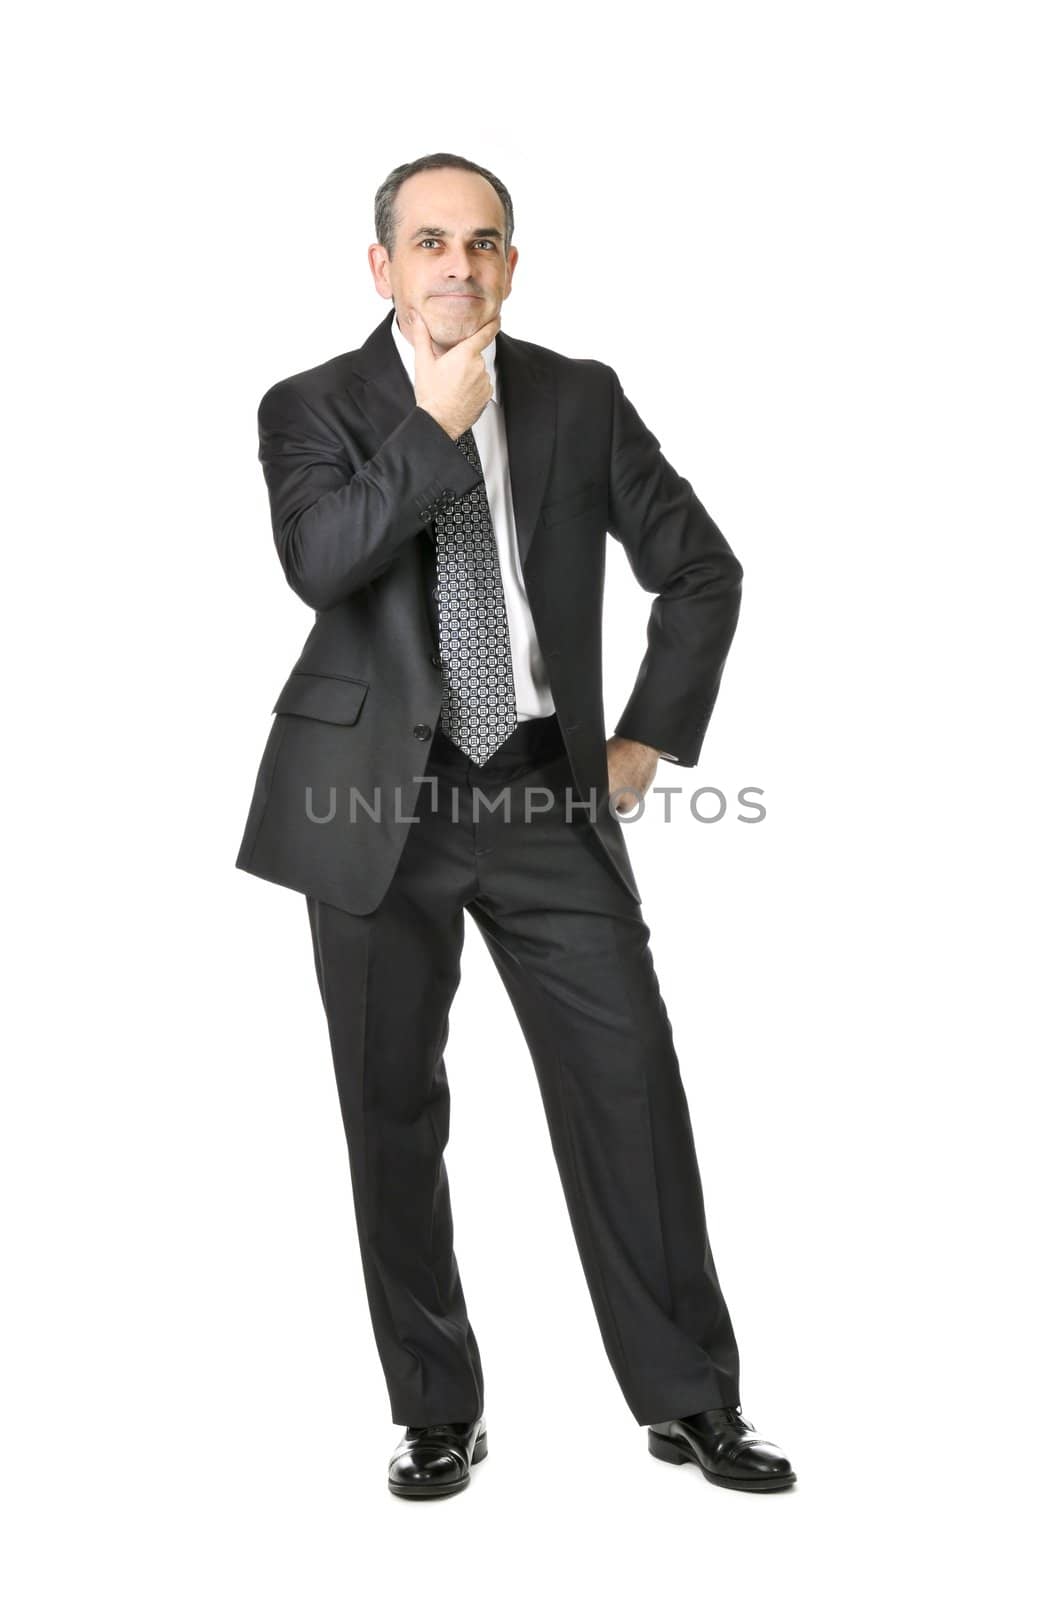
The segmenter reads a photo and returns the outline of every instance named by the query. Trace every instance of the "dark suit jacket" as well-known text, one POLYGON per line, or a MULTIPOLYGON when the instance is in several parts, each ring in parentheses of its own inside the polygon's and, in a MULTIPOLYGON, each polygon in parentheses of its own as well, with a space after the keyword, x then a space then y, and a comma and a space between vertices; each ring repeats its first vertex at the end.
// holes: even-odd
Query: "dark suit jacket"
MULTIPOLYGON (((236 866, 359 915, 376 909, 389 885, 407 835, 443 696, 429 597, 434 506, 445 489, 460 496, 479 476, 444 429, 420 406, 393 341, 391 309, 361 348, 274 384, 261 399, 257 422, 276 547, 289 585, 318 615, 276 702, 236 866), (379 821, 364 809, 379 800, 379 821)), ((637 902, 640 898, 620 824, 609 810, 602 685, 601 632, 606 532, 620 540, 639 585, 653 594, 645 654, 615 733, 669 752, 684 766, 696 766, 739 615, 742 569, 725 539, 684 478, 666 460, 609 366, 591 359, 574 359, 499 331, 496 341, 518 543, 527 594, 580 799, 597 802, 588 815, 615 873, 637 902)))

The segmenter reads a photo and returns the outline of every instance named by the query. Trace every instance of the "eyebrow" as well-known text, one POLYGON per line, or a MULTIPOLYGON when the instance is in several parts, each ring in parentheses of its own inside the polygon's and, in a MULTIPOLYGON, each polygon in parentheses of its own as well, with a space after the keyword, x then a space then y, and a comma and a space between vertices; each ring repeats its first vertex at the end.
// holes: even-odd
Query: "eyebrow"
MULTIPOLYGON (((435 226, 421 226, 410 236, 410 243, 421 237, 439 237, 448 238, 452 236, 450 230, 435 226)), ((501 230, 495 227, 480 227, 469 231, 465 237, 472 238, 491 238, 501 241, 503 236, 501 230)))

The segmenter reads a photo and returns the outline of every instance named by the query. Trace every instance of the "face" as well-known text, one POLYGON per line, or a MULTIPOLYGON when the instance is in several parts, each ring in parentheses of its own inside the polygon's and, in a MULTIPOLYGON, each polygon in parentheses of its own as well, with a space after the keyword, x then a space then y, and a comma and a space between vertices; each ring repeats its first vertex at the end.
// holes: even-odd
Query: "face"
POLYGON ((502 301, 508 297, 518 253, 513 247, 504 255, 504 214, 502 202, 490 183, 478 174, 456 168, 421 171, 402 183, 395 200, 395 245, 392 257, 376 242, 369 247, 369 259, 378 293, 393 300, 400 329, 408 339, 405 313, 413 306, 424 318, 438 356, 498 314, 502 301))

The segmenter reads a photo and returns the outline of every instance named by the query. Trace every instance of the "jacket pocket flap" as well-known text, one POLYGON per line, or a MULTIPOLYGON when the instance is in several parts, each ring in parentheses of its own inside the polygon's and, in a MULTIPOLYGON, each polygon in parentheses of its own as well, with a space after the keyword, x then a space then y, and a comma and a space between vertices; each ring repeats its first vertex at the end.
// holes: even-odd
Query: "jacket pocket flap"
POLYGON ((273 709, 275 713, 293 714, 336 724, 353 724, 358 719, 369 684, 357 679, 311 673, 297 669, 293 671, 283 688, 273 709))

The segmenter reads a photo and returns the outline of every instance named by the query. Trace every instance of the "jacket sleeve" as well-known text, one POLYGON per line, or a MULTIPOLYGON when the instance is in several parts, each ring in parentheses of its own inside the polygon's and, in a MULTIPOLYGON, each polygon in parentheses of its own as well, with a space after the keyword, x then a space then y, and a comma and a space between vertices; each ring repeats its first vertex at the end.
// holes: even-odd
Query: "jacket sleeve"
POLYGON ((304 401, 288 379, 267 390, 258 407, 259 455, 267 485, 275 544, 288 583, 304 602, 320 611, 332 607, 382 573, 398 555, 404 543, 426 527, 446 491, 459 496, 475 485, 480 475, 440 424, 424 409, 415 405, 369 460, 352 472, 350 452, 304 401))
POLYGON ((609 531, 623 546, 636 579, 643 589, 655 594, 648 621, 646 649, 631 693, 614 733, 647 744, 684 767, 697 764, 739 614, 743 571, 728 543, 691 488, 662 455, 658 439, 648 429, 625 394, 615 373, 609 369, 612 392, 612 428, 609 479, 609 531))

